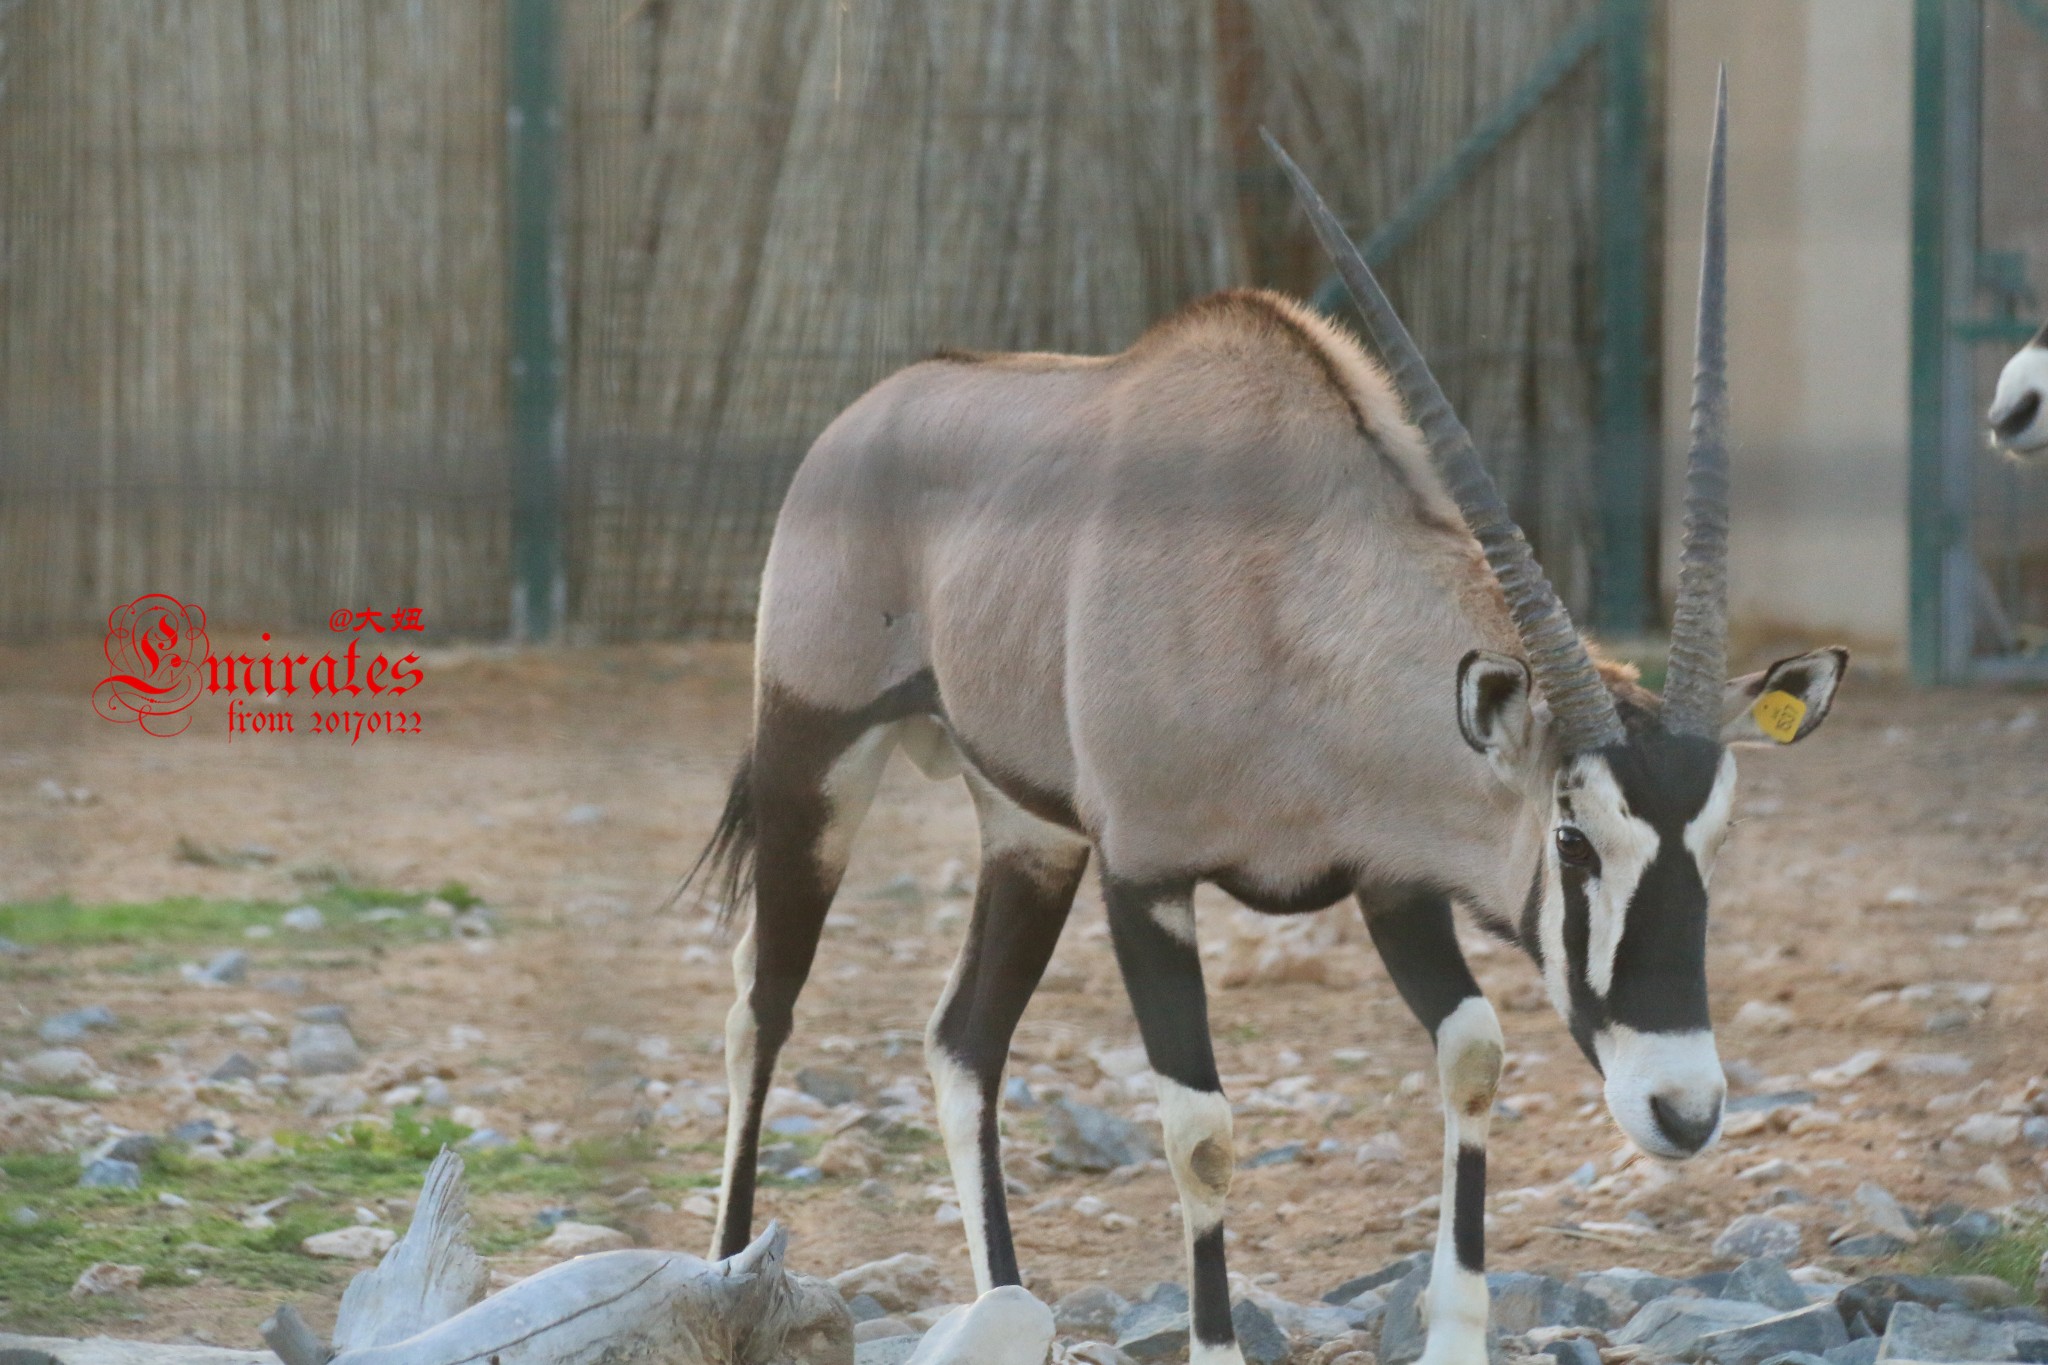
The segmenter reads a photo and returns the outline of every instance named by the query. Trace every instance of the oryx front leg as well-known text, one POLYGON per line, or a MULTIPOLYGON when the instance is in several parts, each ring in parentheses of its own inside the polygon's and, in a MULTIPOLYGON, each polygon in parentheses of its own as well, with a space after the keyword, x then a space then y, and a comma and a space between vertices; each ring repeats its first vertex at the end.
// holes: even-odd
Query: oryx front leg
POLYGON ((1147 887, 1116 881, 1105 871, 1104 887, 1113 944, 1157 1085, 1165 1148, 1180 1201, 1190 1276, 1190 1365, 1243 1365, 1234 1336, 1224 1246, 1224 1207, 1234 1167, 1231 1112, 1216 1070, 1206 1014, 1206 1001, 1195 935, 1191 882, 1147 887))
POLYGON ((1484 1276, 1484 1227, 1487 1135, 1504 1057, 1502 1036, 1494 1010, 1480 993, 1457 944, 1449 900, 1435 892, 1419 892, 1368 907, 1367 921, 1376 945, 1400 993, 1434 1038, 1445 1122, 1443 1181, 1439 1229, 1431 1270, 1424 1365, 1474 1365, 1487 1359, 1488 1292, 1484 1276))

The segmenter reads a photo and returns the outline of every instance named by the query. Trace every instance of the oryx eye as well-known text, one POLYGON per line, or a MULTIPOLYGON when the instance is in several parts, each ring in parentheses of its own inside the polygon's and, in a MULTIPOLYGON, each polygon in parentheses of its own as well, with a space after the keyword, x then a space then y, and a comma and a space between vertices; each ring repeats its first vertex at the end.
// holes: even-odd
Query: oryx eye
POLYGON ((1579 829, 1565 825, 1557 830, 1555 837, 1559 859, 1566 865, 1583 868, 1592 866, 1596 860, 1595 851, 1591 842, 1579 829))

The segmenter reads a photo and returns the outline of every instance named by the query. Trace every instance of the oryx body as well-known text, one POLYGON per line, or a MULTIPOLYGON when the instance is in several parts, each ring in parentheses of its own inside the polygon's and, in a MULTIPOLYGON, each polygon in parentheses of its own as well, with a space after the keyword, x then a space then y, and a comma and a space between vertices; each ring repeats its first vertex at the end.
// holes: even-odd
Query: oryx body
MULTIPOLYGON (((717 1254, 747 1243, 761 1108, 853 836, 889 753, 900 744, 932 775, 963 772, 980 817, 983 861, 965 947, 927 1032, 927 1056, 980 1289, 1017 1280, 997 1153, 997 1108, 1010 1035, 1051 954, 1091 851, 1097 851, 1113 942, 1153 1071, 1188 1243, 1194 1359, 1235 1360, 1221 1222, 1232 1169, 1231 1118, 1211 1052, 1190 897, 1206 880, 1261 911, 1306 912, 1355 895, 1395 985, 1436 1040, 1446 1116, 1444 1215, 1433 1271, 1428 1361, 1484 1359, 1487 1294, 1481 1277, 1485 1135, 1502 1056, 1501 1033, 1456 944, 1453 902, 1531 953, 1632 1139, 1662 1156, 1690 1156, 1717 1133, 1723 1087, 1705 1008, 1705 880, 1729 818, 1734 772, 1722 736, 1720 536, 1695 506, 1668 704, 1587 656, 1408 341, 1353 252, 1346 273, 1393 365, 1384 372, 1344 333, 1277 295, 1238 291, 1193 304, 1116 357, 994 356, 938 359, 891 376, 837 419, 808 454, 779 517, 761 596, 754 738, 709 854, 728 863, 730 903, 753 866, 756 915, 737 952, 726 1056, 732 1093, 717 1254)), ((1766 690, 1794 695, 1805 712, 1780 739, 1808 734, 1826 712, 1843 659, 1822 651, 1731 684, 1745 734, 1747 700, 1766 690)), ((1695 467, 1726 470, 1716 446, 1695 467)))

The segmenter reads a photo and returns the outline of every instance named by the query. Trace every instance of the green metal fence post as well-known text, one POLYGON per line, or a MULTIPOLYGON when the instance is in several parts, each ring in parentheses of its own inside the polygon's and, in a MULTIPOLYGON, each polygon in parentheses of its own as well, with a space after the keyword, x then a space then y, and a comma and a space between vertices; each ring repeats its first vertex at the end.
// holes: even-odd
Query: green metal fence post
POLYGON ((509 195, 506 290, 509 361, 508 379, 512 456, 512 625, 515 638, 538 643, 556 637, 567 606, 563 566, 561 489, 566 440, 561 359, 563 318, 557 172, 562 127, 555 0, 508 0, 506 11, 507 190, 509 195))
POLYGON ((1925 684, 1938 681, 1942 673, 1941 562, 1945 548, 1942 445, 1946 315, 1944 213, 1946 117, 1946 0, 1915 0, 1914 38, 1911 227, 1911 310, 1909 506, 1909 626, 1911 667, 1915 680, 1925 684))
POLYGON ((1651 556, 1658 489, 1658 445, 1651 430, 1649 231, 1653 220, 1649 203, 1647 73, 1650 19, 1648 0, 1607 0, 1604 48, 1601 165, 1601 326, 1599 428, 1594 459, 1598 517, 1592 622, 1595 629, 1618 636, 1636 635, 1652 625, 1655 569, 1651 556))

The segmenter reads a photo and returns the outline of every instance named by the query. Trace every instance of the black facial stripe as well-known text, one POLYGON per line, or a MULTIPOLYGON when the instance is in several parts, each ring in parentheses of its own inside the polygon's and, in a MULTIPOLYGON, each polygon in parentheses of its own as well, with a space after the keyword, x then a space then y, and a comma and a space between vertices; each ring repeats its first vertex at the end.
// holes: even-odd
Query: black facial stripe
POLYGON ((1704 968, 1708 898, 1698 867, 1681 839, 1666 838, 1639 882, 1616 954, 1606 1008, 1612 1020, 1643 1032, 1689 1031, 1710 1028, 1704 968))

